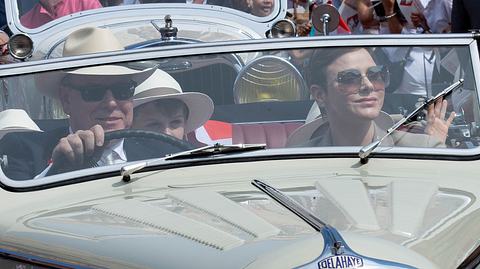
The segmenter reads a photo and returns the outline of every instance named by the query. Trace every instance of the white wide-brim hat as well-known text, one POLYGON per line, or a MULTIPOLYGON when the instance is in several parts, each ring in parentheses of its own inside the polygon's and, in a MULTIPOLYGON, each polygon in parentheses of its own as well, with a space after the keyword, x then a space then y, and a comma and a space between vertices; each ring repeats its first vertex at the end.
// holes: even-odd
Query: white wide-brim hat
POLYGON ((24 110, 20 109, 8 109, 0 112, 0 139, 5 135, 12 132, 29 132, 31 131, 42 132, 40 129, 24 110))
POLYGON ((182 101, 187 107, 189 111, 188 117, 185 124, 185 132, 187 133, 192 131, 203 125, 206 121, 210 119, 214 109, 214 104, 210 97, 202 93, 192 92, 183 92, 181 87, 177 81, 169 74, 161 70, 157 69, 150 77, 136 88, 133 100, 135 108, 146 103, 162 99, 174 99, 182 101))
MULTIPOLYGON (((70 71, 54 71, 35 75, 37 89, 43 94, 51 97, 58 98, 58 94, 60 89, 60 84, 65 76, 80 76, 84 80, 96 77, 104 77, 108 76, 108 80, 113 79, 117 79, 128 77, 129 80, 133 81, 138 85, 147 79, 155 70, 155 68, 150 68, 143 70, 136 70, 120 65, 103 65, 99 66, 80 68, 70 71)), ((66 37, 62 55, 65 56, 75 56, 94 53, 117 51, 125 50, 115 36, 109 29, 103 28, 87 27, 75 31, 66 37)))

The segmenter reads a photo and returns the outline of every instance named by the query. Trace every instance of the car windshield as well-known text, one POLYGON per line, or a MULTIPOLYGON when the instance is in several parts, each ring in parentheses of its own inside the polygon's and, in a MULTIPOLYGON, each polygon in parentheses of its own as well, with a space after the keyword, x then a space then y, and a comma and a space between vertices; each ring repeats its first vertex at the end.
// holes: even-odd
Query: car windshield
POLYGON ((251 1, 243 0, 161 0, 17 0, 17 5, 18 17, 22 25, 27 28, 32 29, 38 28, 52 21, 68 16, 74 16, 88 10, 100 9, 109 7, 109 11, 118 6, 128 5, 132 7, 141 7, 138 5, 163 4, 184 4, 190 7, 193 4, 215 6, 219 8, 227 8, 235 10, 245 14, 249 14, 255 17, 266 17, 272 14, 279 5, 279 0, 255 0, 251 1))
POLYGON ((478 126, 479 118, 477 89, 475 84, 470 46, 457 45, 417 46, 363 46, 252 50, 201 54, 159 58, 151 57, 133 61, 63 69, 55 71, 9 76, 1 78, 0 146, 3 172, 12 180, 24 180, 134 161, 158 158, 171 154, 217 144, 266 144, 265 154, 274 149, 283 149, 292 153, 307 149, 336 152, 340 149, 355 153, 362 147, 382 138, 390 127, 430 98, 454 83, 463 80, 463 85, 448 95, 432 103, 385 138, 376 151, 403 152, 435 152, 454 155, 477 147, 479 139, 478 126))

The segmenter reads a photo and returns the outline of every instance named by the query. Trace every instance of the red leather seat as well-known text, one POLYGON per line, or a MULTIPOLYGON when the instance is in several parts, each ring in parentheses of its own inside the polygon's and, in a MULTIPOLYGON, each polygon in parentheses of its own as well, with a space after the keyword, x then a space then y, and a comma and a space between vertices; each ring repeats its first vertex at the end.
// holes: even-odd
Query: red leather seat
POLYGON ((266 144, 268 148, 280 148, 285 147, 286 142, 289 135, 296 129, 304 123, 302 122, 286 122, 284 123, 257 123, 233 124, 232 129, 232 143, 235 144, 243 143, 248 144, 266 144))

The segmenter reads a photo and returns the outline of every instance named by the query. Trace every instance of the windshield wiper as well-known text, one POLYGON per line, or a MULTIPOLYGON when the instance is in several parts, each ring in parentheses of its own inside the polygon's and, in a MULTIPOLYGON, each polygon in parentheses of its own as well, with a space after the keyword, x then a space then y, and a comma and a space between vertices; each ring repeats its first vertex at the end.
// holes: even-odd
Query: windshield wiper
POLYGON ((464 84, 464 79, 460 79, 460 80, 454 83, 439 93, 435 96, 427 100, 422 104, 405 117, 403 118, 387 130, 387 133, 383 137, 378 140, 371 143, 361 148, 358 154, 360 158, 360 163, 364 164, 368 162, 368 157, 373 151, 376 148, 383 142, 383 140, 395 131, 406 122, 410 120, 417 114, 424 109, 429 105, 435 102, 437 99, 445 97, 464 84))
POLYGON ((164 158, 165 160, 186 159, 201 157, 212 156, 220 154, 225 154, 243 152, 259 150, 262 150, 266 148, 266 144, 244 144, 228 145, 224 145, 217 143, 216 144, 203 147, 191 150, 173 154, 164 158))
POLYGON ((290 211, 302 219, 317 231, 321 233, 324 241, 324 245, 318 247, 324 249, 319 257, 313 261, 298 267, 299 269, 308 268, 353 268, 354 265, 357 268, 381 268, 404 269, 415 269, 412 266, 392 261, 378 259, 364 256, 352 250, 337 230, 336 228, 327 224, 319 219, 294 200, 277 189, 259 180, 254 180, 250 183, 256 187, 290 211))
POLYGON ((262 181, 258 180, 254 180, 250 183, 256 187, 290 211, 299 217, 307 223, 314 229, 318 232, 322 233, 325 241, 326 249, 330 249, 333 255, 338 255, 343 254, 346 246, 342 238, 336 230, 336 229, 327 224, 308 211, 304 207, 294 200, 277 189, 269 185, 262 181))
POLYGON ((266 194, 286 208, 301 218, 311 226, 311 227, 320 232, 328 225, 306 210, 306 209, 291 198, 275 188, 259 180, 253 180, 251 183, 266 194))
MULTIPOLYGON (((258 150, 262 150, 266 149, 266 144, 246 144, 224 145, 217 143, 216 144, 203 147, 187 151, 180 152, 175 154, 169 155, 162 160, 190 159, 200 157, 212 156, 220 154, 225 154, 241 152, 253 151, 258 150)), ((121 174, 123 182, 129 182, 132 174, 142 169, 147 166, 153 164, 146 161, 143 161, 125 165, 121 169, 121 174)))

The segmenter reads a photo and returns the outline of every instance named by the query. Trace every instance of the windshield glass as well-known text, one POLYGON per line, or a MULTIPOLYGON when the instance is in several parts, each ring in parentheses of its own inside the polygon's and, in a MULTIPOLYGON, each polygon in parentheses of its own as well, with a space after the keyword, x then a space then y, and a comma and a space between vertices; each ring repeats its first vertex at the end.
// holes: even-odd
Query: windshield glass
POLYGON ((93 167, 161 157, 165 155, 216 144, 266 144, 267 149, 277 148, 324 147, 363 146, 381 138, 392 125, 425 101, 461 78, 465 81, 462 87, 431 105, 382 141, 381 147, 439 148, 440 150, 473 148, 478 146, 478 102, 469 47, 465 46, 442 46, 390 47, 347 47, 303 49, 293 49, 200 55, 155 59, 6 77, 1 79, 0 111, 1 155, 4 159, 3 170, 9 178, 23 180, 93 167))
POLYGON ((229 8, 258 17, 265 17, 271 15, 272 13, 279 4, 279 0, 204 0, 17 0, 18 14, 21 23, 24 27, 32 29, 40 27, 47 23, 63 17, 89 10, 110 7, 128 5, 165 4, 185 4, 189 5, 193 4, 206 5, 210 5, 229 8))

